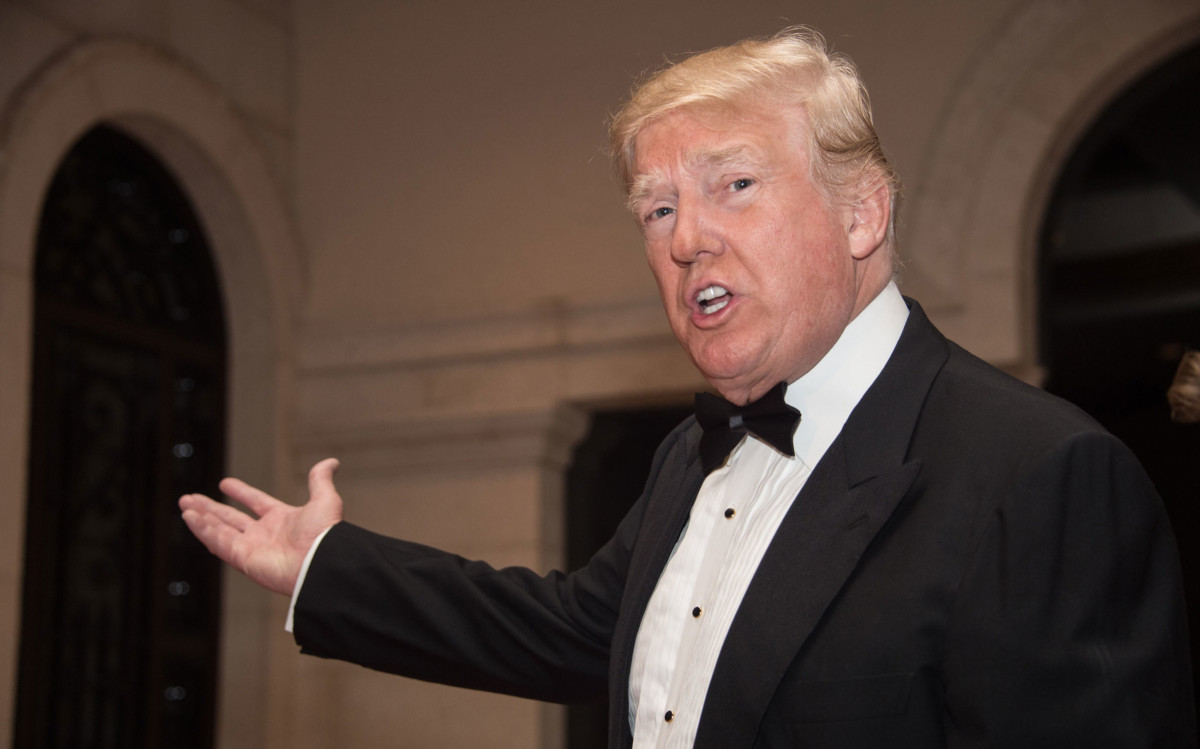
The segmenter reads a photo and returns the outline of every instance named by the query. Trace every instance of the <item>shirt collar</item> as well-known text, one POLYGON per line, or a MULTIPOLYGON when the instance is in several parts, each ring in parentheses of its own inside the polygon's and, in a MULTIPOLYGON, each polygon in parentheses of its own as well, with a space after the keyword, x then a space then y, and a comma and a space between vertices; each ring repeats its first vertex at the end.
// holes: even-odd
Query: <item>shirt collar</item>
POLYGON ((910 312, 895 283, 891 282, 847 326, 835 344, 813 368, 787 388, 785 400, 801 412, 802 417, 793 438, 796 456, 812 468, 840 432, 850 414, 880 373, 894 350, 910 312))

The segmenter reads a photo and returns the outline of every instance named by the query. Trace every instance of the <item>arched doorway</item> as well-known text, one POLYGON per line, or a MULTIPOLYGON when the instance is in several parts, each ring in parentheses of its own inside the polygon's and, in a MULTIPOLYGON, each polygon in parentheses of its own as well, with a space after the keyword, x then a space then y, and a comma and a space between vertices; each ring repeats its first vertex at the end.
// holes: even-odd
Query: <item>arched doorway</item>
POLYGON ((225 322, 217 277, 203 232, 188 201, 171 176, 147 150, 117 130, 101 126, 89 131, 66 155, 45 198, 37 239, 28 502, 14 747, 208 747, 213 743, 220 581, 217 563, 186 533, 173 503, 186 491, 211 491, 223 470, 225 419, 225 322))
POLYGON ((1200 347, 1200 138, 1200 48, 1199 44, 1180 53, 1132 85, 1103 112, 1079 142, 1059 176, 1041 234, 1039 253, 1040 353, 1047 372, 1046 388, 1080 405, 1135 450, 1163 497, 1179 542, 1188 596, 1194 670, 1200 674, 1200 470, 1200 426, 1172 423, 1165 394, 1186 347, 1200 347))

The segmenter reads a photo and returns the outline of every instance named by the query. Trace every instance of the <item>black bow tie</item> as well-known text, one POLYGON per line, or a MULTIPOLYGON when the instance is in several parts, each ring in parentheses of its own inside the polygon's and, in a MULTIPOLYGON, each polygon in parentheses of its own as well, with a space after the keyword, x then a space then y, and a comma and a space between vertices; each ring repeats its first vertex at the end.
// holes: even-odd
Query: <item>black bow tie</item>
POLYGON ((785 402, 786 382, 781 382, 757 400, 743 407, 739 407, 720 397, 707 393, 697 393, 695 399, 696 418, 703 430, 700 446, 701 461, 706 475, 721 466, 732 450, 747 432, 789 456, 794 456, 793 435, 801 419, 800 412, 785 402))

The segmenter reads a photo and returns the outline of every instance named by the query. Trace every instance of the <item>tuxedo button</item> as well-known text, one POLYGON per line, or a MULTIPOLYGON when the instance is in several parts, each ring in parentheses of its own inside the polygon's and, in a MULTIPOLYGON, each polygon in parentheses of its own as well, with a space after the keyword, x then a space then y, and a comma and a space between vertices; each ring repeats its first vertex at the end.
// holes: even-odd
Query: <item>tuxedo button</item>
POLYGON ((671 722, 674 716, 673 711, 667 710, 664 716, 664 720, 667 722, 671 722))
POLYGON ((736 513, 734 508, 731 507, 726 509, 724 513, 724 517, 728 519, 733 518, 736 513))
POLYGON ((692 609, 692 617, 696 618, 700 617, 702 613, 701 607, 697 606, 692 609))

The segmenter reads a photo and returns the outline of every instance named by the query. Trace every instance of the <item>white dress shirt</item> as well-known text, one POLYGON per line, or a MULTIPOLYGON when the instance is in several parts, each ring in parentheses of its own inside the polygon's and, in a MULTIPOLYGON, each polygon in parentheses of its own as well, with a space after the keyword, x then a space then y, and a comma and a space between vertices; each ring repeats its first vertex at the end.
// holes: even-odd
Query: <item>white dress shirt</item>
POLYGON ((684 530, 656 586, 643 617, 636 640, 629 686, 629 719, 634 735, 634 749, 692 747, 708 687, 725 637, 759 563, 789 508, 810 474, 892 354, 908 316, 908 309, 895 285, 891 284, 847 326, 839 340, 814 368, 787 388, 785 400, 803 414, 793 438, 796 457, 788 457, 755 438, 744 439, 732 452, 725 465, 707 476, 693 505, 684 530))

